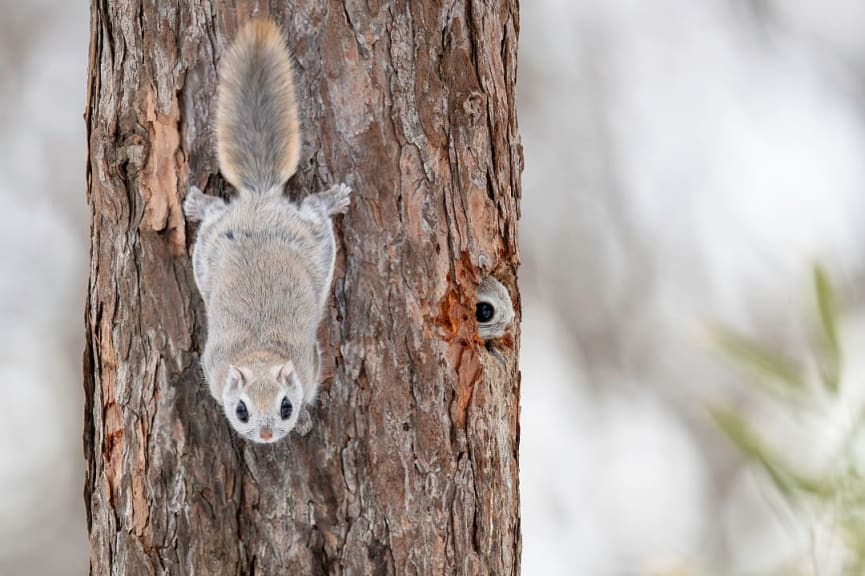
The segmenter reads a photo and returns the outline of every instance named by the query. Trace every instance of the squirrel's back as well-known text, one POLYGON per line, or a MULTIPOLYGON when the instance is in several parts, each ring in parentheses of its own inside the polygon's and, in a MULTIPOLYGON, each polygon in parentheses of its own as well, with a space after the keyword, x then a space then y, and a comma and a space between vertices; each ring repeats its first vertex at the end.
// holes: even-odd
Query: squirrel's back
POLYGON ((300 134, 292 66, 288 50, 278 27, 271 20, 253 20, 242 28, 220 64, 216 118, 217 152, 221 173, 242 194, 249 192, 260 194, 282 190, 282 186, 295 172, 299 161, 300 145, 300 134))

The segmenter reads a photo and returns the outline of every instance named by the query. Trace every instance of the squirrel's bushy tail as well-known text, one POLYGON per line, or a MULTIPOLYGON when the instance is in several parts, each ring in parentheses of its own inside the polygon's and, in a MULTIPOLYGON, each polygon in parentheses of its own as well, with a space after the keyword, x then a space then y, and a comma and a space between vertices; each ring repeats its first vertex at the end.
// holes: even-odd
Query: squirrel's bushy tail
POLYGON ((292 66, 289 53, 279 29, 271 20, 254 20, 242 28, 220 65, 216 119, 217 154, 221 171, 226 179, 241 193, 248 191, 257 194, 265 194, 272 191, 281 191, 283 184, 296 172, 300 150, 300 134, 292 66))

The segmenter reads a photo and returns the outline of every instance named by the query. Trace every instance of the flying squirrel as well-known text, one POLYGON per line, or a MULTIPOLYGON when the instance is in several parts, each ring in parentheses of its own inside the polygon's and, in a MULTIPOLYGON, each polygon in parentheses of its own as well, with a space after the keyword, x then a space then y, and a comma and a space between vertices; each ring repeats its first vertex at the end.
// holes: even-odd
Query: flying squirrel
POLYGON ((317 397, 320 375, 320 353, 316 335, 331 289, 336 249, 331 216, 348 211, 351 189, 343 183, 294 203, 283 192, 284 185, 298 167, 301 140, 291 58, 279 29, 271 20, 259 19, 245 24, 220 63, 216 115, 217 153, 220 171, 237 192, 232 202, 204 194, 192 185, 183 204, 187 219, 200 222, 192 254, 194 278, 205 304, 208 332, 201 363, 209 389, 238 435, 258 443, 274 443, 296 428, 304 434, 310 427, 308 407, 317 397), (300 425, 301 412, 306 412, 300 425))

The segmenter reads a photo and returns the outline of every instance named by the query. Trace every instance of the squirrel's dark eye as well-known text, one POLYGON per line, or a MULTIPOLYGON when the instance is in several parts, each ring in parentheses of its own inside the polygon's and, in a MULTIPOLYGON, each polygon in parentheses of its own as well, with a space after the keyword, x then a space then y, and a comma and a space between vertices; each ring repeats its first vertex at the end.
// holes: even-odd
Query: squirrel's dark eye
POLYGON ((478 322, 485 323, 491 321, 495 313, 495 309, 491 303, 485 302, 478 302, 476 305, 476 318, 478 322))
POLYGON ((243 423, 247 423, 249 419, 249 414, 246 406, 244 402, 240 401, 236 408, 236 414, 238 419, 243 423))
POLYGON ((284 397, 281 403, 280 414, 282 419, 287 420, 290 416, 292 412, 292 405, 286 397, 284 397))

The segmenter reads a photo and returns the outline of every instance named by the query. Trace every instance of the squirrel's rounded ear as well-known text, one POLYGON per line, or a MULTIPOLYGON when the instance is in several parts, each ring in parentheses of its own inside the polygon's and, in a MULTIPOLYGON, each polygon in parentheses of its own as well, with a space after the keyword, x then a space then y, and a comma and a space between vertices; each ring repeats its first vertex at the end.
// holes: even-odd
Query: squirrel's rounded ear
POLYGON ((243 370, 230 364, 228 372, 227 383, 229 388, 241 387, 247 383, 247 377, 243 370))
POLYGON ((291 359, 283 364, 279 365, 274 368, 274 375, 277 379, 277 380, 285 385, 289 385, 294 377, 295 368, 291 359))

